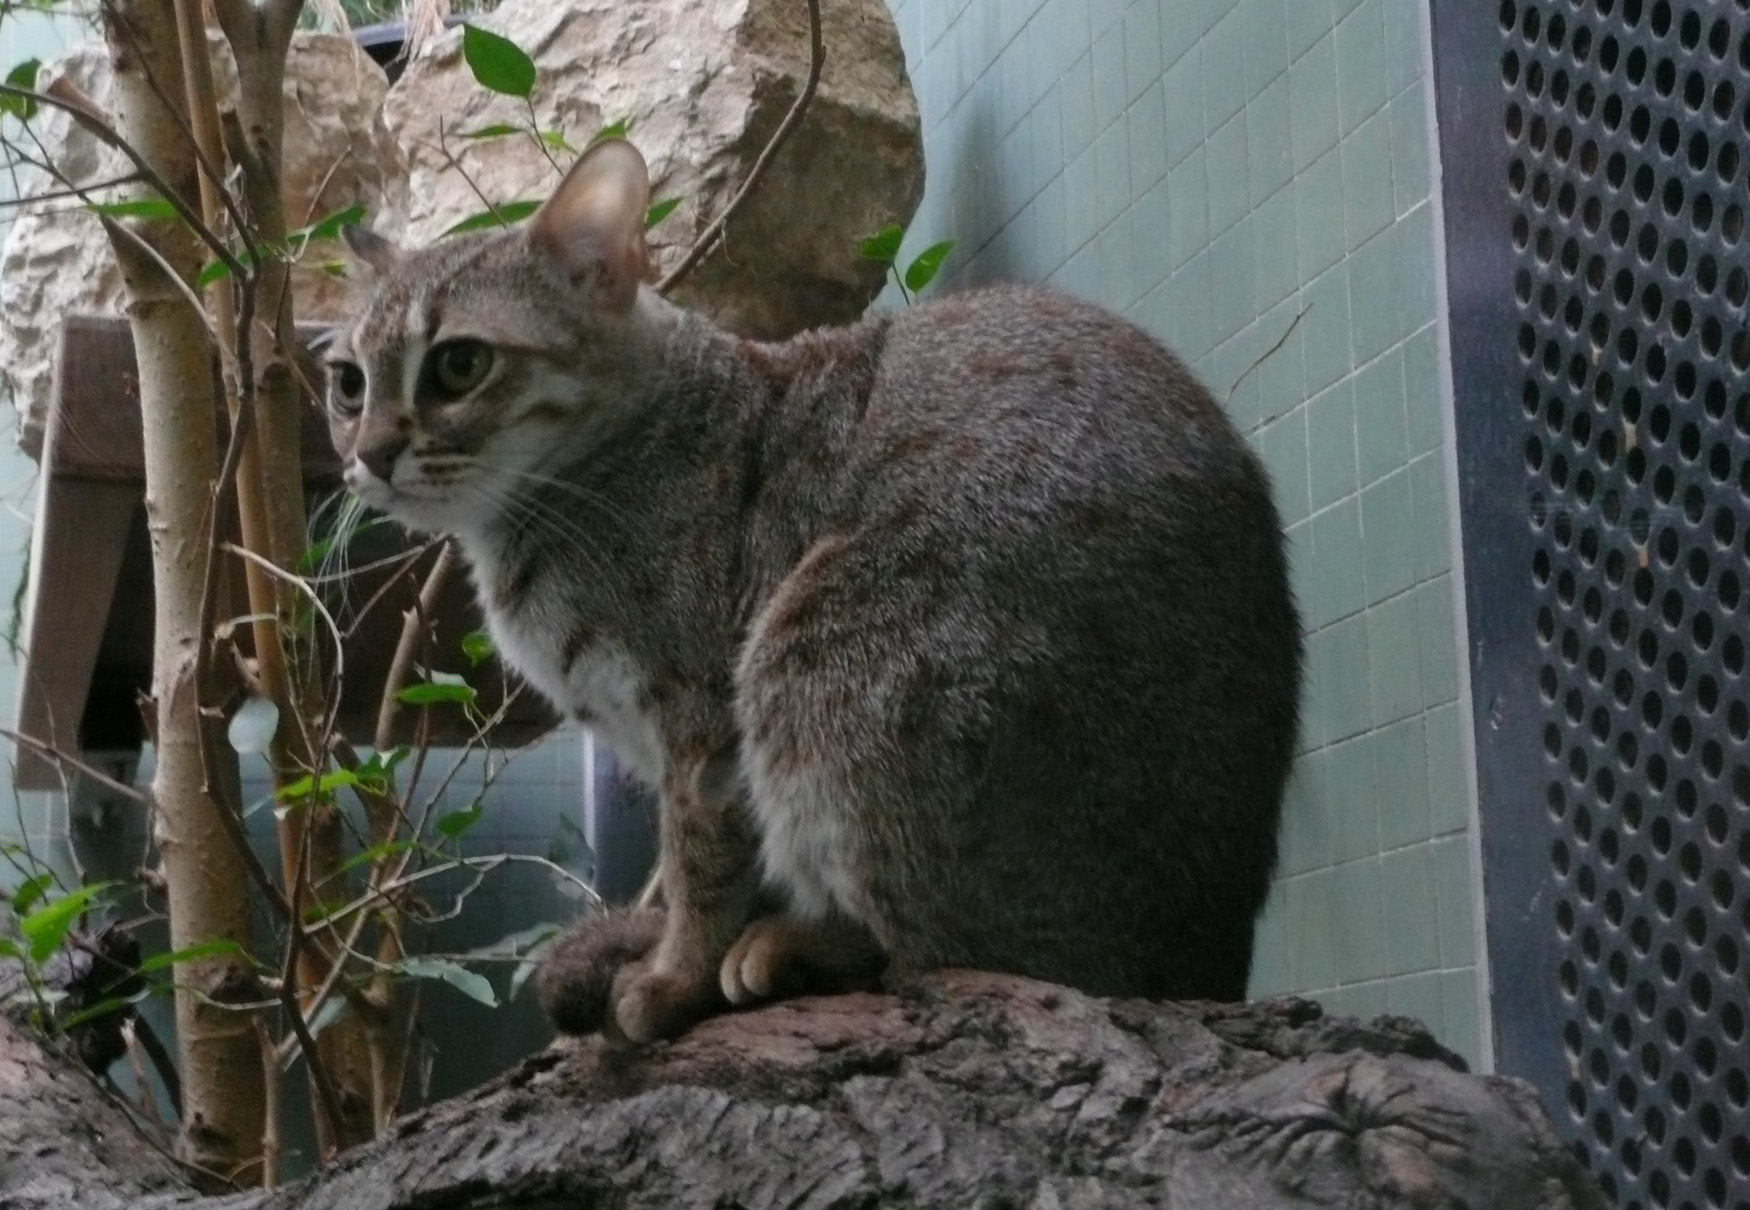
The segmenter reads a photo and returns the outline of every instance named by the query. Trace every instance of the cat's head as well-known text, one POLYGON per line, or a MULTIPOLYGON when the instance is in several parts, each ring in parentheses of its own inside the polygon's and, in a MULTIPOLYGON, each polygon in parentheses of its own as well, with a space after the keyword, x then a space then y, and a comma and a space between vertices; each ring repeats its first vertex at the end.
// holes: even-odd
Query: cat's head
POLYGON ((364 502, 416 529, 465 534, 505 510, 625 409, 640 372, 652 313, 662 305, 640 287, 646 261, 642 230, 650 196, 647 169, 640 154, 624 140, 606 140, 588 149, 525 228, 449 239, 406 254, 369 230, 347 230, 361 285, 352 317, 336 333, 323 354, 328 368, 327 414, 346 483, 364 502))

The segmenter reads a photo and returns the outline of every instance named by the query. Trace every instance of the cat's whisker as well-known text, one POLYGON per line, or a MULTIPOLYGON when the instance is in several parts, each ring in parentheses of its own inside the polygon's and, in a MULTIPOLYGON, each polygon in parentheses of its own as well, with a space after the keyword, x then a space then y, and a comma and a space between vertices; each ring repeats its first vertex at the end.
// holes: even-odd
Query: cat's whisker
MULTIPOLYGON (((649 527, 644 521, 601 493, 548 474, 511 467, 496 467, 498 472, 539 486, 561 492, 579 503, 598 510, 634 538, 649 538, 649 527)), ((518 487, 518 491, 529 491, 533 489, 518 487)))
POLYGON ((599 539, 590 533, 585 526, 529 493, 520 490, 475 482, 467 485, 471 494, 487 502, 508 516, 531 523, 523 531, 532 545, 533 553, 574 554, 585 560, 602 587, 611 593, 617 592, 617 580, 611 573, 611 563, 602 556, 599 539))
MULTIPOLYGON (((544 475, 539 471, 489 464, 476 456, 466 460, 472 468, 488 468, 495 473, 531 483, 537 489, 549 489, 561 492, 578 503, 601 513, 633 538, 649 538, 649 524, 603 494, 552 475, 544 475)), ((535 490, 519 485, 515 489, 519 496, 535 490)))

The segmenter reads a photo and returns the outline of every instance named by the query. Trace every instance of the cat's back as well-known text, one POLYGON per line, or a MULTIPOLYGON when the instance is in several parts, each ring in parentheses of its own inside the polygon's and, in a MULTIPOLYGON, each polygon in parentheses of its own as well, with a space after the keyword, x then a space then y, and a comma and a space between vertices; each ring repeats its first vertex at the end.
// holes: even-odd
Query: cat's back
POLYGON ((1043 515, 1065 504, 1099 500, 1140 509, 1143 516, 1158 510, 1220 508, 1230 538, 1236 525, 1273 540, 1279 528, 1264 469, 1223 411, 1184 363, 1146 332, 1118 315, 1045 287, 1003 284, 951 294, 888 319, 853 458, 878 496, 910 494, 908 487, 942 496, 974 494, 991 507, 1043 515))

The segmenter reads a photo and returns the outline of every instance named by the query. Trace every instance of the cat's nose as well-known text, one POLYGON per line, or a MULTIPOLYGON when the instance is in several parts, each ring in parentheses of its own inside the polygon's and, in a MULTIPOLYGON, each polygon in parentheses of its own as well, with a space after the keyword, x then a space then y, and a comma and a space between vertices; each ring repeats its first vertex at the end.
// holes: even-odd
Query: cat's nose
POLYGON ((409 445, 409 438, 397 433, 371 445, 357 448, 354 455, 356 461, 361 464, 375 477, 385 483, 391 482, 395 461, 409 445))

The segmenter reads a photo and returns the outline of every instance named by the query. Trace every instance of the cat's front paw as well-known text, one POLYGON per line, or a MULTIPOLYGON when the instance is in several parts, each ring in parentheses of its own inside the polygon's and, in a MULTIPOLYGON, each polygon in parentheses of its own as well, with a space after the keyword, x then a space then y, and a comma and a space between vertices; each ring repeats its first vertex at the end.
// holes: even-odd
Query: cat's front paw
POLYGON ((722 963, 719 973, 720 990, 732 1004, 740 1005, 807 994, 830 993, 877 987, 887 957, 865 927, 839 916, 819 921, 804 921, 783 913, 758 918, 747 926, 722 963))
POLYGON ((627 1042, 646 1043, 671 1038, 683 1032, 700 1019, 724 1007, 718 988, 709 977, 658 969, 651 960, 646 960, 624 967, 615 980, 612 991, 613 1017, 608 1030, 627 1042))
POLYGON ((617 977, 654 950, 663 932, 664 914, 660 909, 643 908, 611 911, 581 919, 555 941, 543 959, 536 980, 539 1002, 556 1029, 567 1034, 591 1034, 611 1024, 610 1013, 616 1001, 615 984, 617 977))

